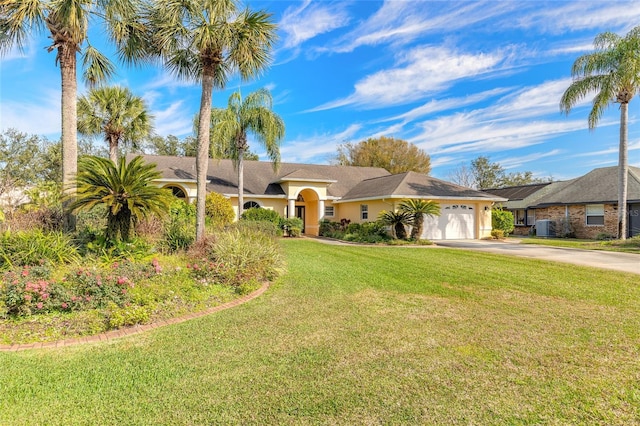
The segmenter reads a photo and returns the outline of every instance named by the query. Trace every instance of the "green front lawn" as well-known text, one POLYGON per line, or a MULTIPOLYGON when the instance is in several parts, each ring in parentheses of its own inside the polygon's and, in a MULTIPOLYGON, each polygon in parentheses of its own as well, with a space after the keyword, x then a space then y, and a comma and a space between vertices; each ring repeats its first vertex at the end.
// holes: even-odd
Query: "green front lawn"
POLYGON ((283 240, 290 273, 279 279, 265 295, 244 305, 206 317, 116 341, 62 349, 0 353, 0 424, 503 424, 634 424, 640 416, 640 280, 636 275, 468 251, 433 248, 330 246, 307 240, 283 240))
POLYGON ((625 240, 612 240, 608 241, 579 239, 559 238, 516 237, 522 244, 530 244, 551 246, 593 250, 613 251, 617 252, 640 253, 640 238, 636 237, 625 240))

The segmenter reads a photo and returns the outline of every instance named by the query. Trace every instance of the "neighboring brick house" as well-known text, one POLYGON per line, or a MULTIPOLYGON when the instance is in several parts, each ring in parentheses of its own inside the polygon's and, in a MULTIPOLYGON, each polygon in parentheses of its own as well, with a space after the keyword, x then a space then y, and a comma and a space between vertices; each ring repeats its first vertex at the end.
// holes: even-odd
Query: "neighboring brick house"
MULTIPOLYGON (((595 169, 580 177, 566 181, 506 188, 485 190, 489 193, 510 199, 503 207, 513 212, 516 226, 514 234, 525 235, 532 232, 537 221, 551 220, 558 236, 574 236, 578 238, 596 238, 602 236, 617 236, 618 168, 615 166, 595 169)), ((628 237, 640 235, 640 168, 629 167, 627 194, 628 192, 628 237)))

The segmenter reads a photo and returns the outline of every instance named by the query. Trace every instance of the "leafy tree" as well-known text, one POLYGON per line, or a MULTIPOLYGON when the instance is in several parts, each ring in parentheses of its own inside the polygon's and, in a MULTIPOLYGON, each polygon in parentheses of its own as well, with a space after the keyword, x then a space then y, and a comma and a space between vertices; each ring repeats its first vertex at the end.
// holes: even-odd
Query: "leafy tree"
POLYGON ((168 156, 195 157, 197 153, 197 139, 192 136, 188 136, 181 140, 177 136, 169 135, 165 137, 158 135, 153 135, 147 139, 143 150, 145 153, 157 155, 168 156))
POLYGON ((563 94, 560 103, 560 110, 567 114, 582 99, 590 93, 595 93, 588 119, 589 130, 594 130, 605 110, 612 102, 620 104, 620 129, 618 179, 618 239, 626 239, 627 231, 627 190, 628 168, 628 105, 632 98, 640 89, 640 30, 640 26, 631 30, 624 38, 614 33, 608 32, 597 35, 594 41, 595 51, 578 57, 572 67, 572 72, 573 81, 563 94))
POLYGON ((394 231, 395 238, 400 239, 406 239, 407 235, 405 227, 407 225, 411 225, 412 221, 412 217, 407 212, 401 211, 388 211, 384 210, 379 213, 378 220, 387 226, 391 226, 394 231))
POLYGON ((144 164, 142 157, 135 157, 128 164, 123 157, 115 164, 109 159, 91 156, 80 158, 79 165, 79 171, 74 182, 77 186, 77 197, 68 207, 74 211, 90 210, 95 206, 104 205, 107 209, 107 226, 104 234, 109 241, 130 241, 132 223, 155 214, 162 215, 168 211, 174 199, 169 191, 156 187, 150 183, 162 176, 156 169, 154 164, 144 164))
POLYGON ((218 193, 214 192, 210 192, 207 196, 205 206, 206 215, 211 221, 212 225, 217 226, 223 226, 233 222, 235 215, 230 200, 218 193))
MULTIPOLYGON (((48 48, 49 52, 56 50, 56 63, 60 66, 61 76, 62 168, 63 182, 69 194, 73 194, 74 188, 71 184, 74 175, 77 171, 77 89, 76 72, 78 51, 82 56, 82 62, 85 67, 84 80, 91 86, 103 81, 113 74, 114 67, 107 57, 90 44, 88 39, 89 25, 96 17, 104 22, 111 40, 115 42, 123 56, 127 56, 127 50, 124 46, 130 41, 131 30, 136 24, 138 13, 136 0, 123 0, 105 1, 87 0, 80 2, 72 0, 51 1, 47 0, 4 0, 1 5, 0 30, 0 54, 4 54, 14 47, 23 49, 32 31, 40 31, 46 28, 49 32, 52 43, 48 48)), ((70 213, 66 218, 66 228, 75 229, 75 219, 70 213)), ((135 43, 129 43, 128 50, 135 49, 135 43)), ((70 203, 73 197, 68 197, 70 203)))
POLYGON ((471 161, 470 168, 463 164, 449 175, 449 179, 456 184, 481 190, 484 189, 491 189, 530 184, 548 182, 552 180, 551 178, 534 178, 532 171, 506 173, 504 169, 499 163, 491 162, 489 158, 485 156, 480 156, 471 161))
POLYGON ((499 207, 492 210, 492 229, 502 231, 505 237, 509 235, 514 229, 514 217, 512 213, 499 207))
POLYGON ((242 215, 243 208, 244 176, 243 165, 244 155, 248 148, 247 133, 251 132, 263 146, 272 162, 275 171, 277 170, 280 159, 279 144, 285 134, 285 125, 281 118, 272 111, 272 98, 270 92, 265 88, 249 94, 243 101, 239 92, 235 92, 231 95, 226 109, 214 109, 211 114, 212 140, 213 138, 216 157, 221 153, 227 153, 234 161, 238 174, 238 217, 242 215))
POLYGON ((151 3, 148 16, 152 35, 152 46, 156 47, 155 52, 161 56, 167 69, 179 77, 200 82, 202 88, 197 136, 198 142, 196 161, 197 199, 196 237, 198 241, 204 236, 205 222, 206 177, 208 167, 212 94, 214 88, 225 88, 230 73, 237 72, 244 81, 260 74, 269 65, 271 49, 276 38, 276 26, 271 20, 271 15, 263 11, 252 11, 248 9, 238 12, 236 0, 186 0, 178 2, 171 0, 158 0, 151 3))
POLYGON ((340 165, 370 167, 379 167, 384 168, 392 174, 396 174, 411 171, 427 174, 431 172, 430 156, 422 150, 407 141, 384 136, 379 138, 371 138, 356 144, 348 143, 343 144, 338 147, 337 163, 340 165))
POLYGON ((411 232, 411 238, 415 240, 419 240, 422 234, 424 220, 424 216, 440 216, 440 208, 439 204, 431 200, 427 201, 418 199, 409 199, 402 202, 399 206, 399 210, 408 214, 410 218, 412 227, 411 232))
POLYGON ((47 143, 47 139, 34 135, 29 135, 20 132, 14 129, 9 129, 0 135, 0 195, 8 191, 17 187, 23 187, 34 183, 38 180, 42 178, 42 169, 38 166, 37 159, 41 158, 44 150, 47 143))
POLYGON ((149 136, 152 129, 152 122, 153 118, 148 112, 147 107, 143 99, 134 95, 128 88, 115 87, 103 87, 90 90, 86 96, 81 96, 78 101, 78 130, 81 134, 89 136, 103 135, 109 147, 109 157, 114 163, 118 163, 118 148, 123 143, 129 143, 136 150, 139 143, 149 136))

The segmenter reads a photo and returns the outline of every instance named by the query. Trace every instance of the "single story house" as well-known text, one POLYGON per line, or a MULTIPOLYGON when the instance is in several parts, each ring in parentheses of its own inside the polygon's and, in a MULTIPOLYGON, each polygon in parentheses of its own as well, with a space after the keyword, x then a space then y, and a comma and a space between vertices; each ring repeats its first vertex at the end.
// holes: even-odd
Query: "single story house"
MULTIPOLYGON (((513 212, 516 227, 515 234, 526 235, 538 221, 550 221, 554 226, 557 235, 573 235, 578 238, 595 238, 601 235, 617 236, 618 196, 618 167, 614 166, 595 169, 580 177, 565 181, 486 190, 486 192, 509 199, 503 206, 513 212)), ((640 167, 629 167, 627 191, 628 237, 640 235, 640 167)))
MULTIPOLYGON (((300 217, 304 224, 304 233, 318 236, 320 219, 335 221, 346 219, 356 223, 375 221, 382 210, 395 210, 402 200, 410 198, 432 200, 440 204, 442 214, 437 218, 426 217, 423 237, 430 239, 476 239, 491 236, 491 208, 494 203, 507 200, 501 197, 463 187, 422 174, 411 172, 393 175, 383 168, 285 163, 281 163, 276 173, 270 162, 244 161, 244 209, 258 207, 274 210, 284 217, 300 217)), ((155 164, 163 177, 156 182, 160 186, 171 189, 176 196, 192 201, 197 195, 195 158, 189 157, 155 156, 145 155, 144 161, 155 164)), ((237 173, 232 161, 209 159, 207 191, 219 193, 230 199, 237 214, 237 173)))

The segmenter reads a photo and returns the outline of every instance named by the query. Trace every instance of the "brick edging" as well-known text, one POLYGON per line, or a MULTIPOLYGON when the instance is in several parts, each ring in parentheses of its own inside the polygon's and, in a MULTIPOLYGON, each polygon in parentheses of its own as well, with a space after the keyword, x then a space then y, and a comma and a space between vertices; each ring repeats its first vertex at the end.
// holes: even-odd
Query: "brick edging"
POLYGON ((169 325, 181 323, 189 320, 201 317, 230 308, 240 305, 261 295, 269 288, 270 282, 265 282, 260 288, 246 295, 232 301, 194 313, 190 313, 180 317, 172 318, 148 324, 140 324, 125 328, 105 332, 95 335, 55 341, 51 342, 39 342, 23 344, 0 345, 0 352, 13 352, 34 349, 54 348, 106 341, 137 334, 169 325))

